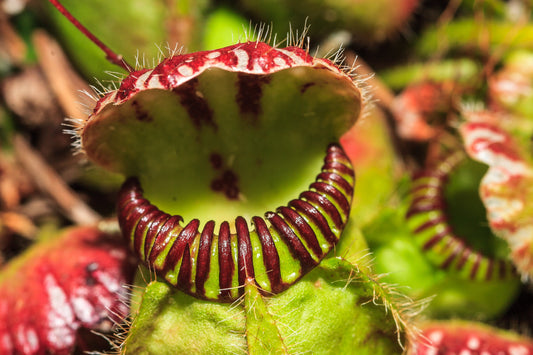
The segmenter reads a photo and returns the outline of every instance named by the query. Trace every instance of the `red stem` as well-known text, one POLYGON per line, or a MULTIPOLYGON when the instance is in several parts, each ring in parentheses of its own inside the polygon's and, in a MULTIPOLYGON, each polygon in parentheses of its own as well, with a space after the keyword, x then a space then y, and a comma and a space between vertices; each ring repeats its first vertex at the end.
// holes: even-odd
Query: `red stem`
POLYGON ((124 60, 122 56, 114 52, 95 36, 72 15, 58 0, 48 0, 52 5, 61 12, 63 16, 69 20, 74 26, 101 49, 106 55, 106 59, 112 63, 122 68, 128 72, 131 72, 135 69, 124 60))

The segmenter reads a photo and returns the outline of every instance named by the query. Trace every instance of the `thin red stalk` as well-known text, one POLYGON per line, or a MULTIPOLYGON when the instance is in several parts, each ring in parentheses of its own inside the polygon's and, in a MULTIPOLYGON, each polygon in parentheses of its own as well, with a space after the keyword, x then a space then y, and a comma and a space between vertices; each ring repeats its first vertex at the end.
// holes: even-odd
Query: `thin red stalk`
POLYGON ((50 3, 63 14, 63 16, 69 20, 72 24, 101 49, 106 55, 106 59, 112 63, 122 68, 128 72, 131 72, 135 69, 124 60, 122 56, 114 52, 95 36, 72 15, 58 0, 49 0, 50 3))

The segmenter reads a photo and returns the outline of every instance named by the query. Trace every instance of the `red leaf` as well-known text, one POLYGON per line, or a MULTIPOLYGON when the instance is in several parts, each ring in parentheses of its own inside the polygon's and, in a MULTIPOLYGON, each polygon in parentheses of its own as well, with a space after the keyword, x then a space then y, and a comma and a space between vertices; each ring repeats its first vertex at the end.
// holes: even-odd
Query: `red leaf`
POLYGON ((46 353, 65 354, 71 353, 76 346, 78 330, 86 328, 102 331, 109 330, 112 324, 126 316, 128 312, 127 299, 127 290, 123 285, 130 283, 134 268, 126 248, 119 240, 93 227, 76 227, 67 230, 51 240, 39 243, 8 265, 0 275, 0 354, 42 354, 46 353))
POLYGON ((533 340, 508 331, 505 331, 479 323, 460 321, 445 321, 435 322, 436 321, 421 325, 422 334, 414 343, 410 344, 409 355, 429 355, 468 354, 472 355, 476 354, 495 355, 499 354, 506 355, 529 355, 533 354, 533 340))
POLYGON ((533 220, 532 216, 533 206, 532 202, 533 192, 533 166, 526 152, 508 132, 495 123, 494 113, 486 112, 468 112, 464 115, 470 120, 461 125, 460 129, 467 152, 472 158, 488 165, 489 169, 481 181, 480 190, 480 196, 487 210, 487 216, 492 230, 508 242, 511 249, 511 256, 519 271, 525 275, 533 276, 533 255, 532 251, 533 239, 533 220))

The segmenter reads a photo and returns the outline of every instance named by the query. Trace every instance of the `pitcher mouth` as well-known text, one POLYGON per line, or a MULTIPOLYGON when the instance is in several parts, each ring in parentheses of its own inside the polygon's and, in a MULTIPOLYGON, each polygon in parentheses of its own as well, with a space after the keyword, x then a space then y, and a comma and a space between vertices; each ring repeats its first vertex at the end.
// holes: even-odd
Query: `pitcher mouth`
POLYGON ((446 211, 446 205, 445 188, 452 173, 466 158, 462 151, 457 151, 449 154, 446 158, 439 162, 433 170, 425 170, 415 175, 411 192, 412 200, 406 215, 408 224, 411 229, 418 244, 433 264, 439 268, 447 270, 456 274, 465 279, 485 281, 510 279, 516 277, 516 272, 511 262, 506 259, 486 255, 470 246, 463 238, 457 235, 446 211))
POLYGON ((199 219, 193 219, 186 224, 180 215, 171 215, 162 211, 145 198, 139 182, 136 178, 129 178, 124 184, 118 197, 118 217, 121 230, 140 259, 158 275, 185 292, 198 298, 226 302, 235 301, 242 293, 244 283, 252 280, 265 293, 279 293, 287 288, 316 266, 336 244, 342 233, 349 217, 355 181, 353 167, 340 145, 329 145, 321 171, 309 188, 285 206, 277 208, 275 212, 266 212, 263 217, 255 216, 250 219, 255 229, 250 229, 250 222, 241 216, 236 217, 233 224, 227 221, 220 223, 218 235, 215 231, 215 222, 211 219, 201 228, 199 219))

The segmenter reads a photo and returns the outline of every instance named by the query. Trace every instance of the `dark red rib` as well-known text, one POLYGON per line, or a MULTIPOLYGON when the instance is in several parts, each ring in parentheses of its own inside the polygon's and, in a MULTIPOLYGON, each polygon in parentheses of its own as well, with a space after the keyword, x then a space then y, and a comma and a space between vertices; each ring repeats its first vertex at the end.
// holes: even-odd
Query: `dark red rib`
POLYGON ((311 202, 313 202, 322 207, 325 211, 331 218, 336 227, 340 229, 344 224, 338 210, 327 198, 316 192, 312 191, 305 191, 299 196, 311 202))
POLYGON ((316 182, 312 184, 311 183, 310 187, 316 190, 316 191, 327 195, 334 199, 342 210, 343 214, 347 217, 349 213, 351 205, 344 195, 337 189, 333 186, 323 182, 316 182))
POLYGON ((180 259, 183 257, 185 248, 192 244, 197 233, 198 233, 199 221, 198 219, 192 219, 187 225, 179 234, 175 240, 168 253, 165 259, 165 263, 161 271, 165 273, 171 270, 175 269, 180 259))
POLYGON ((144 214, 140 218, 135 228, 134 237, 134 250, 141 256, 141 251, 144 247, 143 242, 144 242, 143 237, 146 232, 148 227, 156 217, 162 213, 159 209, 152 205, 149 205, 144 214))
POLYGON ((280 207, 278 210, 283 217, 298 231, 301 236, 306 242, 309 247, 317 257, 322 257, 323 253, 316 236, 313 230, 302 216, 292 209, 288 207, 280 207))
POLYGON ((447 226, 440 232, 432 236, 429 240, 425 242, 422 248, 424 250, 428 250, 431 248, 441 240, 452 232, 451 228, 447 226))
POLYGON ((124 212, 129 208, 139 205, 143 203, 149 203, 148 201, 142 198, 132 197, 125 198, 122 194, 126 195, 130 195, 125 191, 123 187, 119 192, 119 194, 117 204, 117 210, 121 213, 122 213, 126 215, 128 214, 124 212))
POLYGON ((323 235, 330 245, 334 245, 337 241, 337 238, 331 230, 326 219, 314 206, 307 202, 303 200, 292 200, 288 205, 294 208, 300 213, 306 216, 312 220, 317 226, 320 230, 323 235))
POLYGON ((152 246, 156 237, 161 229, 171 216, 168 214, 160 212, 149 226, 147 231, 145 240, 144 245, 144 252, 145 260, 148 260, 149 253, 152 246))
POLYGON ((430 199, 431 202, 414 204, 410 206, 406 214, 406 218, 408 218, 416 214, 420 213, 433 211, 438 210, 444 210, 445 207, 442 201, 437 200, 431 201, 430 199))
POLYGON ((353 169, 339 162, 335 161, 331 161, 324 164, 322 168, 323 171, 331 171, 340 174, 347 174, 353 177, 354 176, 353 169))
POLYGON ((131 208, 129 212, 125 217, 125 218, 120 221, 119 220, 119 224, 125 233, 123 233, 125 237, 135 245, 136 241, 136 227, 141 217, 147 213, 154 211, 155 207, 148 203, 144 203, 139 205, 135 206, 135 208, 131 208))
POLYGON ((123 208, 119 211, 118 216, 119 226, 123 231, 127 231, 132 232, 135 225, 138 221, 133 220, 131 214, 134 211, 140 206, 149 205, 149 202, 146 200, 133 200, 125 204, 123 208))
POLYGON ((465 248, 462 252, 462 253, 459 260, 457 264, 457 269, 462 269, 468 259, 473 252, 472 251, 470 248, 465 248))
POLYGON ((164 224, 161 228, 158 234, 156 235, 149 255, 146 259, 152 266, 160 254, 164 249, 170 240, 167 239, 172 231, 179 228, 179 231, 175 232, 178 233, 181 231, 180 222, 184 222, 181 216, 171 216, 164 224))
POLYGON ((478 253, 472 255, 476 256, 475 257, 475 260, 470 273, 470 278, 473 279, 474 279, 478 270, 481 260, 481 255, 478 253))
POLYGON ((270 212, 265 214, 265 216, 270 222, 277 231, 284 242, 288 245, 292 255, 295 259, 299 260, 303 270, 302 273, 306 272, 318 263, 314 261, 309 253, 293 231, 281 217, 275 213, 270 212))
POLYGON ((415 229, 414 233, 418 233, 426 229, 434 226, 440 223, 444 223, 446 222, 446 218, 443 214, 442 216, 430 220, 424 223, 415 229))
POLYGON ((177 281, 177 286, 186 292, 190 294, 192 287, 191 279, 192 271, 192 263, 190 251, 190 244, 188 243, 184 245, 182 260, 179 271, 177 281))
POLYGON ((230 300, 231 298, 232 277, 233 277, 234 264, 232 256, 231 239, 230 231, 228 221, 223 221, 220 227, 218 240, 219 264, 219 269, 220 273, 219 278, 219 284, 221 291, 220 299, 224 300, 230 300))
POLYGON ((207 222, 202 231, 200 238, 198 255, 197 260, 195 283, 196 285, 196 291, 197 295, 201 297, 205 296, 205 283, 208 279, 210 268, 211 251, 212 239, 213 241, 215 222, 213 221, 207 222))
POLYGON ((281 292, 285 287, 281 278, 280 265, 280 261, 278 253, 269 230, 265 221, 261 218, 256 216, 252 218, 256 231, 261 242, 263 256, 263 260, 271 286, 272 292, 275 293, 281 292))
POLYGON ((123 204, 128 203, 134 200, 143 199, 142 190, 138 181, 136 178, 128 178, 123 184, 120 190, 119 195, 117 201, 117 205, 120 211, 123 207, 123 204))
POLYGON ((247 278, 255 278, 254 272, 253 263, 253 255, 249 232, 248 226, 246 220, 240 216, 236 218, 235 223, 237 233, 238 247, 238 271, 239 285, 244 285, 247 278))
POLYGON ((415 184, 411 190, 411 193, 414 194, 419 191, 424 189, 431 190, 437 190, 438 192, 436 195, 432 196, 425 195, 425 197, 428 197, 433 198, 439 195, 442 190, 443 185, 439 183, 440 184, 432 184, 415 182, 415 184))
POLYGON ((460 254, 461 254, 465 247, 464 244, 458 243, 457 242, 455 247, 450 253, 443 263, 439 266, 443 269, 447 269, 458 256, 460 254))
POLYGON ((330 145, 327 150, 327 154, 324 160, 325 163, 331 162, 335 162, 348 163, 349 165, 349 160, 345 153, 341 147, 337 145, 330 145))
POLYGON ((336 184, 345 191, 347 195, 352 195, 353 191, 352 185, 345 179, 340 175, 333 172, 321 172, 317 177, 317 179, 328 183, 332 182, 336 184))

